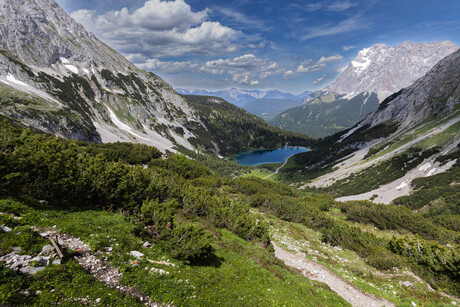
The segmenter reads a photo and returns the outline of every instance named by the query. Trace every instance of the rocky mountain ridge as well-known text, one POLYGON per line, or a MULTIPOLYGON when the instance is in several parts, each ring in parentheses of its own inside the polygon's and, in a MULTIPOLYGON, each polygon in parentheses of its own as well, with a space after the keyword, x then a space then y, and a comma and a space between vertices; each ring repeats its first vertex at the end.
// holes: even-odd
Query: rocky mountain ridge
POLYGON ((397 46, 390 46, 383 44, 376 44, 368 48, 362 49, 335 82, 325 87, 323 91, 328 93, 335 92, 352 96, 362 92, 374 92, 378 94, 380 101, 392 94, 410 85, 419 78, 424 76, 432 67, 442 59, 458 49, 452 42, 448 41, 443 42, 423 43, 412 43, 407 41, 397 46))
POLYGON ((357 130, 362 127, 367 127, 371 128, 383 123, 390 121, 398 124, 400 130, 407 129, 415 126, 432 117, 443 117, 451 113, 460 103, 460 50, 458 50, 438 62, 426 75, 419 79, 410 86, 403 89, 387 98, 382 102, 377 110, 371 113, 355 127, 346 134, 351 135, 353 130, 357 130))
POLYGON ((4 20, 0 25, 0 80, 2 84, 2 91, 14 96, 14 92, 25 93, 30 96, 23 99, 16 99, 13 108, 4 104, 1 111, 3 115, 39 129, 65 137, 98 142, 124 141, 141 142, 156 146, 162 150, 174 150, 175 144, 180 144, 188 148, 193 148, 188 139, 194 135, 184 125, 188 122, 200 125, 200 118, 188 105, 168 84, 155 75, 138 69, 121 55, 103 43, 77 23, 61 8, 53 0, 7 0, 0 5, 0 17, 4 20), (29 100, 35 101, 33 107, 29 100), (177 134, 178 129, 184 134, 177 134))
MULTIPOLYGON (((77 23, 53 0, 5 0, 0 5, 0 95, 0 118, 5 118, 21 126, 30 127, 66 138, 99 143, 122 141, 152 145, 163 151, 196 150, 218 154, 228 151, 228 144, 222 144, 222 140, 205 124, 207 116, 215 116, 215 114, 203 114, 203 108, 191 103, 155 74, 139 69, 120 54, 103 43, 77 23)), ((279 141, 288 135, 245 112, 239 115, 254 126, 261 135, 253 135, 253 139, 258 139, 269 130, 276 130, 278 135, 282 135, 279 141)), ((222 102, 208 97, 207 104, 219 104, 222 102)), ((249 149, 250 144, 237 144, 239 148, 249 149)), ((221 112, 232 112, 232 105, 221 112)), ((269 146, 267 142, 261 142, 260 147, 269 146)))

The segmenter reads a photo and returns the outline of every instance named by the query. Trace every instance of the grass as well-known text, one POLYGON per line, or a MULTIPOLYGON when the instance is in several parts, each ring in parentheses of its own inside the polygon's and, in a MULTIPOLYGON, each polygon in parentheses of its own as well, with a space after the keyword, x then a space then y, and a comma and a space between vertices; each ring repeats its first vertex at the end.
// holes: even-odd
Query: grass
POLYGON ((421 141, 418 145, 419 147, 424 148, 428 148, 436 145, 437 146, 442 146, 446 144, 450 141, 457 135, 459 134, 460 128, 460 121, 459 121, 440 133, 434 135, 421 141))
MULTIPOLYGON (((293 223, 289 223, 270 215, 262 214, 258 213, 259 217, 269 222, 271 226, 271 237, 280 246, 292 252, 301 254, 308 259, 323 265, 340 277, 363 291, 392 301, 399 306, 411 306, 412 301, 419 306, 448 306, 452 300, 442 296, 438 293, 430 292, 427 288, 426 284, 420 283, 417 279, 402 272, 406 269, 390 273, 383 273, 368 265, 356 253, 326 244, 321 242, 321 234, 308 228, 301 224, 293 223), (407 287, 399 283, 409 281, 414 287, 407 287)), ((388 236, 381 231, 374 231, 380 235, 388 236)), ((344 219, 341 215, 336 217, 344 219)), ((332 215, 338 212, 331 212, 332 215)))
MULTIPOLYGON (((388 153, 393 151, 403 146, 421 136, 425 135, 432 129, 438 126, 442 125, 446 123, 460 114, 459 109, 450 115, 446 117, 441 120, 437 118, 430 118, 419 124, 408 131, 405 131, 401 136, 401 134, 394 137, 390 140, 384 143, 380 143, 371 148, 369 152, 375 151, 375 154, 371 155, 366 161, 371 161, 381 157, 388 153)), ((436 145, 436 138, 430 137, 432 139, 432 145, 436 145)), ((417 146, 421 146, 426 140, 422 140, 417 146)), ((445 136, 440 139, 442 140, 446 140, 445 136)), ((445 130, 451 130, 452 126, 445 130)), ((427 149, 429 147, 422 147, 427 149)), ((457 129, 458 132, 458 126, 457 129)))
MULTIPOLYGON (((241 177, 251 177, 251 176, 259 178, 264 179, 268 176, 272 174, 273 174, 273 172, 262 168, 254 168, 256 169, 252 169, 250 173, 244 175, 241 177)), ((275 181, 275 178, 273 178, 277 175, 274 175, 270 177, 269 176, 268 180, 273 181, 275 181)))
MULTIPOLYGON (((21 227, 36 225, 44 229, 53 227, 81 239, 89 244, 92 249, 101 251, 103 257, 107 257, 111 264, 119 267, 123 275, 123 283, 138 287, 155 301, 167 303, 172 303, 176 306, 295 306, 330 305, 337 306, 348 305, 344 300, 319 283, 308 280, 296 271, 286 267, 264 248, 241 239, 227 230, 218 229, 214 231, 215 239, 213 244, 215 251, 214 256, 201 263, 192 265, 173 259, 158 245, 153 244, 152 248, 143 248, 141 239, 135 236, 133 230, 135 226, 132 220, 121 213, 72 208, 64 210, 49 209, 44 205, 25 203, 9 200, 0 200, 0 211, 22 216, 21 227), (146 255, 137 265, 132 265, 134 258, 128 254, 133 250, 138 250, 146 255), (146 259, 171 261, 175 267, 158 264, 152 264, 146 259), (153 268, 162 269, 169 274, 160 274, 149 270, 153 268), (113 247, 113 253, 105 253, 107 247, 113 247)), ((93 302, 99 297, 105 305, 136 306, 135 302, 95 281, 76 264, 72 259, 59 266, 51 266, 41 273, 32 277, 19 274, 3 267, 0 269, 2 281, 0 288, 1 303, 20 305, 30 298, 33 303, 52 305, 61 302, 66 306, 86 297, 93 302), (12 288, 26 290, 33 294, 39 289, 43 294, 29 298, 15 292, 14 297, 8 296, 12 288)), ((41 242, 39 248, 48 242, 41 242)))

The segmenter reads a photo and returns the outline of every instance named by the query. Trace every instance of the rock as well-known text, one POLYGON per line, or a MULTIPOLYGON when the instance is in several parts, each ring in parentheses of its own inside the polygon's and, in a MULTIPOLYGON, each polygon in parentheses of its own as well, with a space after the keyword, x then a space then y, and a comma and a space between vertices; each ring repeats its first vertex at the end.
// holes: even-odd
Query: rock
POLYGON ((9 232, 13 230, 11 228, 4 225, 1 225, 1 229, 5 232, 9 232))
POLYGON ((47 266, 49 264, 50 258, 51 257, 46 257, 38 256, 33 258, 32 257, 31 262, 36 262, 41 265, 43 266, 47 266))
POLYGON ((52 261, 52 264, 55 265, 60 265, 61 263, 61 259, 56 259, 52 261))
POLYGON ((31 293, 27 290, 23 291, 20 291, 21 294, 25 296, 29 296, 30 294, 31 293))
POLYGON ((417 306, 416 303, 412 301, 411 304, 412 306, 416 307, 417 306))
POLYGON ((45 238, 50 236, 50 233, 48 232, 42 232, 44 233, 40 233, 38 234, 42 237, 46 237, 45 238))
POLYGON ((20 253, 22 249, 21 247, 12 247, 12 251, 15 253, 20 253))
POLYGON ((52 253, 54 251, 54 247, 51 245, 46 245, 44 246, 43 247, 41 253, 44 255, 48 255, 52 253))
POLYGON ((131 250, 130 255, 135 257, 137 258, 141 258, 144 257, 144 254, 137 251, 132 251, 131 250))
POLYGON ((45 269, 45 267, 37 267, 25 266, 27 267, 23 267, 19 270, 21 273, 28 274, 32 274, 32 275, 45 269))
POLYGON ((142 246, 145 248, 147 248, 151 246, 151 244, 147 241, 145 242, 144 242, 142 246))
POLYGON ((407 281, 401 282, 400 280, 399 285, 403 285, 407 287, 412 287, 413 285, 411 282, 407 281))

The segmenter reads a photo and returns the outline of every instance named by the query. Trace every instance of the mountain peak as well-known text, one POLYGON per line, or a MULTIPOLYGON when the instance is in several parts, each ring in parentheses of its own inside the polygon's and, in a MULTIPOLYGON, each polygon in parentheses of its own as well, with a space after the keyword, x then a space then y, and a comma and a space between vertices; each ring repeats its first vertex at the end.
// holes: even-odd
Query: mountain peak
POLYGON ((451 41, 440 42, 416 43, 406 41, 397 46, 390 46, 383 44, 376 44, 361 50, 335 82, 322 89, 326 92, 333 92, 345 94, 357 94, 363 92, 376 92, 381 100, 393 93, 411 84, 426 73, 440 60, 458 49, 451 41))

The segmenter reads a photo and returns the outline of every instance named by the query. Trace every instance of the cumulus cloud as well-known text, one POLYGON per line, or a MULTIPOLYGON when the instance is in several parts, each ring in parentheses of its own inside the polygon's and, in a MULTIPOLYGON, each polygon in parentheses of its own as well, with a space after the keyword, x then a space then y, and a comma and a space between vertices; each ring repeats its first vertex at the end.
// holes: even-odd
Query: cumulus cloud
POLYGON ((323 81, 326 75, 327 74, 323 74, 323 75, 312 82, 312 84, 317 84, 323 81))
POLYGON ((71 16, 100 38, 128 56, 132 55, 148 57, 179 56, 186 53, 205 54, 211 54, 236 51, 239 47, 233 43, 242 33, 223 25, 218 22, 208 21, 210 11, 206 9, 194 13, 190 6, 183 0, 168 1, 158 0, 147 0, 143 6, 131 12, 126 8, 116 11, 110 11, 98 16, 94 10, 80 10, 73 12, 71 16))
POLYGON ((297 73, 291 70, 289 70, 287 71, 283 74, 283 79, 288 80, 288 79, 292 79, 296 74, 297 73))
POLYGON ((189 61, 182 61, 184 62, 176 61, 161 61, 157 59, 147 59, 144 63, 136 64, 139 68, 146 70, 156 71, 160 71, 166 73, 179 73, 181 72, 197 70, 200 65, 189 61))
POLYGON ((299 73, 311 72, 323 70, 322 69, 328 65, 326 64, 330 62, 342 60, 343 58, 342 56, 337 54, 338 55, 327 56, 329 57, 322 56, 319 60, 315 61, 311 59, 308 59, 304 61, 298 66, 297 71, 299 73))
POLYGON ((246 54, 241 56, 233 58, 221 59, 206 62, 200 69, 201 72, 217 75, 227 74, 232 76, 233 81, 240 84, 253 85, 259 84, 259 79, 265 79, 272 75, 283 74, 284 70, 278 68, 278 64, 267 59, 258 58, 253 54, 246 54))

